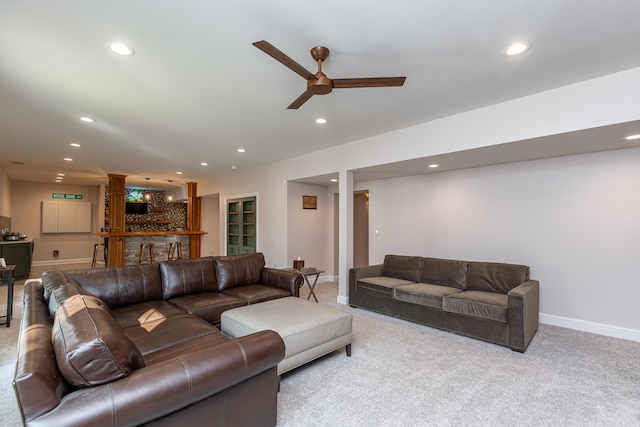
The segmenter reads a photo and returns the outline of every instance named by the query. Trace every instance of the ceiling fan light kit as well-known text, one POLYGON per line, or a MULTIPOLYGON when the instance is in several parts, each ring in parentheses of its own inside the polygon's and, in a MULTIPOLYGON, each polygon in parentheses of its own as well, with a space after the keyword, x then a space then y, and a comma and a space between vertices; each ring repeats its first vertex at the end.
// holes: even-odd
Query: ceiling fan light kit
POLYGON ((355 78, 339 79, 329 79, 322 71, 322 64, 329 54, 329 49, 322 46, 318 46, 311 49, 310 53, 313 59, 317 61, 318 70, 314 75, 267 41, 262 40, 252 44, 307 80, 307 89, 295 100, 286 108, 291 109, 298 109, 314 95, 323 95, 331 93, 333 89, 373 87, 382 87, 401 86, 404 84, 406 77, 355 78))

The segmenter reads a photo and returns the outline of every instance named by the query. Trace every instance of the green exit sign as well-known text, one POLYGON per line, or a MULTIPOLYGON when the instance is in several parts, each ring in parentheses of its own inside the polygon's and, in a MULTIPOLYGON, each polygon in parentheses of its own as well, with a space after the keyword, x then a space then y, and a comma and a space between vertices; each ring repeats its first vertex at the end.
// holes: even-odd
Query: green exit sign
POLYGON ((52 193, 52 198, 57 199, 74 199, 78 200, 79 199, 83 199, 83 195, 81 194, 76 194, 58 193, 52 193))

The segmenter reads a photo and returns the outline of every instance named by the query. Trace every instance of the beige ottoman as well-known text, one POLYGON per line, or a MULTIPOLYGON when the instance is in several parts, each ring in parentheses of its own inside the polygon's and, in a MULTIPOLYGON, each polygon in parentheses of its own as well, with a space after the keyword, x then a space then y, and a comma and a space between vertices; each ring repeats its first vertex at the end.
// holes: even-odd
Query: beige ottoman
POLYGON ((313 302, 302 300, 296 297, 287 297, 224 311, 221 317, 221 329, 223 333, 235 338, 264 330, 272 330, 277 332, 282 338, 285 344, 285 357, 276 367, 279 375, 326 354, 345 346, 347 356, 351 356, 352 328, 352 315, 344 311, 313 302))

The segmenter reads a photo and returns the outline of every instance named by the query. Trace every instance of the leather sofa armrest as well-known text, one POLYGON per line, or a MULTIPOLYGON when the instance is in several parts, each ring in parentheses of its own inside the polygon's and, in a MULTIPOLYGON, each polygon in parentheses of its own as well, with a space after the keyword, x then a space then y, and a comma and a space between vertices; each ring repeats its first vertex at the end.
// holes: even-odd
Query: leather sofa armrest
POLYGON ((261 272, 261 284, 267 286, 285 290, 291 292, 292 296, 299 297, 299 289, 302 285, 304 281, 304 277, 298 271, 292 270, 288 270, 264 267, 261 272))
POLYGON ((62 425, 69 426, 108 425, 140 425, 176 411, 207 398, 276 366, 284 357, 284 342, 275 331, 262 331, 220 344, 182 355, 170 360, 136 370, 125 378, 102 385, 78 390, 64 397, 55 409, 31 421, 29 425, 40 426, 62 425))
POLYGON ((515 288, 508 292, 509 345, 512 350, 522 352, 526 349, 538 328, 539 308, 539 281, 535 280, 528 280, 515 288))

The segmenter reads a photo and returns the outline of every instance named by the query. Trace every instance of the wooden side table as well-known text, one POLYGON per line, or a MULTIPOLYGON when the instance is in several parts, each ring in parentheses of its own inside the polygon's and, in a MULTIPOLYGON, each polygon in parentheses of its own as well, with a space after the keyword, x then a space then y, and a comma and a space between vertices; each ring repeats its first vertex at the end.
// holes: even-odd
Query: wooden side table
POLYGON ((9 328, 12 315, 13 303, 13 290, 14 272, 16 265, 7 265, 6 268, 0 268, 0 283, 6 274, 7 280, 7 284, 8 288, 7 293, 7 301, 6 316, 0 316, 0 319, 4 317, 7 320, 4 322, 0 321, 0 325, 4 324, 9 328))

